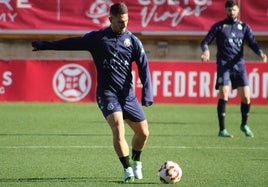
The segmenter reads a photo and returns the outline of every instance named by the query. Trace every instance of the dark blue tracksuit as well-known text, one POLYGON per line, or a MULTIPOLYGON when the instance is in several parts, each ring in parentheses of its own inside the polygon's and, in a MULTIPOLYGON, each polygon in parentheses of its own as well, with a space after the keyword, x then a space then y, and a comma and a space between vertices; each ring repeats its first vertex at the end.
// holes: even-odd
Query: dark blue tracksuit
POLYGON ((149 67, 147 58, 140 40, 134 36, 131 32, 127 30, 121 34, 114 33, 110 27, 97 31, 93 31, 86 34, 82 37, 69 38, 52 42, 44 41, 36 41, 31 44, 38 50, 85 50, 90 52, 93 58, 97 71, 97 93, 96 93, 99 106, 105 116, 106 116, 115 111, 122 110, 125 118, 129 118, 135 121, 140 121, 146 118, 140 108, 136 109, 137 105, 136 97, 133 90, 132 75, 132 62, 135 61, 137 65, 142 85, 143 83, 142 94, 142 105, 148 106, 153 103, 153 95, 149 67), (133 105, 134 109, 130 107, 129 110, 127 105, 133 105), (135 105, 130 103, 135 100, 135 105))
POLYGON ((234 89, 238 87, 248 85, 248 81, 246 73, 246 69, 243 57, 244 53, 243 46, 246 41, 249 46, 255 53, 259 55, 261 54, 261 50, 259 46, 254 38, 253 33, 249 25, 239 20, 235 21, 229 19, 225 19, 218 22, 213 25, 204 39, 201 43, 201 47, 204 52, 207 49, 209 44, 216 38, 217 50, 217 75, 216 90, 220 86, 225 85, 229 85, 230 80, 234 89))

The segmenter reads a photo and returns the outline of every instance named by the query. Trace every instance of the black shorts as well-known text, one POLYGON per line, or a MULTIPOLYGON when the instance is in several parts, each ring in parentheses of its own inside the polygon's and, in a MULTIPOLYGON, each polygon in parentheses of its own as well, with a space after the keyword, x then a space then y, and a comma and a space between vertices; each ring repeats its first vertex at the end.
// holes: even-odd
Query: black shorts
POLYGON ((124 119, 128 119, 134 122, 139 122, 145 120, 146 118, 142 108, 139 102, 138 101, 137 97, 135 97, 131 100, 121 100, 115 97, 108 97, 106 98, 98 97, 97 100, 98 105, 103 114, 103 115, 105 118, 109 115, 115 112, 121 112, 123 113, 123 117, 124 119))
POLYGON ((227 62, 223 63, 225 61, 221 61, 223 62, 217 64, 217 79, 215 87, 215 89, 219 90, 219 86, 230 85, 231 85, 233 89, 236 89, 237 87, 248 86, 249 84, 249 82, 247 76, 246 68, 244 63, 242 62, 240 62, 230 67, 228 66, 227 62))

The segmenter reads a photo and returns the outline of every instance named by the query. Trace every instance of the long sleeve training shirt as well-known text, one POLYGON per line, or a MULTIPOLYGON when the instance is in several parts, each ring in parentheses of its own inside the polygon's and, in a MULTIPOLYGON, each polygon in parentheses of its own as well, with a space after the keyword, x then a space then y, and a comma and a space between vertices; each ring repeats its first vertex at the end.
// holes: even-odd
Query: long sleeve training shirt
POLYGON ((153 103, 153 94, 148 61, 143 47, 139 39, 136 37, 128 30, 121 34, 114 33, 110 27, 96 31, 93 31, 86 34, 82 37, 69 38, 61 40, 49 42, 47 41, 36 41, 31 44, 38 50, 85 50, 90 52, 93 58, 97 71, 97 97, 117 97, 120 99, 127 99, 131 100, 135 95, 133 90, 132 75, 132 62, 136 62, 138 69, 140 79, 143 86, 142 91, 142 104, 147 106, 153 103))
POLYGON ((235 21, 226 18, 226 19, 223 20, 218 22, 213 25, 204 39, 201 43, 201 47, 203 51, 207 50, 208 49, 208 45, 216 38, 217 51, 217 61, 219 62, 223 60, 226 61, 232 62, 237 61, 235 62, 239 61, 244 58, 243 57, 244 53, 243 46, 246 41, 249 46, 255 53, 259 55, 261 54, 261 50, 259 46, 254 38, 253 33, 249 25, 239 20, 235 21))

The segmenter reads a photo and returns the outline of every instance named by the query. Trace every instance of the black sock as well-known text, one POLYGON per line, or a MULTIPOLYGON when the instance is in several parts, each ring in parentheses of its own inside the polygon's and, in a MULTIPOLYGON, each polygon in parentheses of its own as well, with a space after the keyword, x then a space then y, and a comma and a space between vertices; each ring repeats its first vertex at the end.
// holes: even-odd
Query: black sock
POLYGON ((241 101, 241 105, 240 109, 241 113, 242 121, 241 125, 246 125, 247 123, 247 121, 250 109, 250 102, 249 104, 243 103, 241 101))
POLYGON ((140 161, 141 151, 137 151, 133 149, 132 150, 132 160, 135 161, 140 161))
POLYGON ((222 99, 219 99, 218 102, 217 108, 218 118, 220 131, 225 129, 225 120, 226 104, 228 102, 222 99))
POLYGON ((126 157, 120 157, 119 159, 121 163, 125 169, 129 167, 131 167, 129 160, 129 156, 124 156, 126 157))

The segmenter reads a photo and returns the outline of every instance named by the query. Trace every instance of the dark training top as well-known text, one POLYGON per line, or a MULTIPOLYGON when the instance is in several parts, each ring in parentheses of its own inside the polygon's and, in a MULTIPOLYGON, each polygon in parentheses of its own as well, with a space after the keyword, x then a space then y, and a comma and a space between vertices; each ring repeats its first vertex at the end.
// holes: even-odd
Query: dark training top
POLYGON ((223 61, 234 64, 240 61, 243 61, 243 45, 246 41, 251 49, 257 54, 259 55, 261 54, 261 50, 259 46, 254 38, 253 33, 249 25, 239 20, 235 21, 226 18, 226 19, 218 22, 213 25, 204 39, 201 43, 201 47, 204 52, 207 48, 208 50, 208 45, 212 42, 214 38, 216 38, 217 50, 217 62, 220 63, 223 61))
POLYGON ((132 100, 135 96, 133 88, 132 77, 132 62, 135 61, 137 65, 142 85, 143 83, 142 94, 142 105, 148 106, 153 103, 153 94, 149 69, 148 62, 144 49, 139 39, 134 36, 131 32, 127 30, 123 34, 114 33, 110 27, 97 31, 93 31, 86 34, 82 37, 69 38, 52 42, 44 41, 33 41, 32 46, 38 50, 85 50, 90 52, 94 60, 97 71, 97 80, 98 84, 97 89, 97 97, 116 97, 120 99, 132 100))

